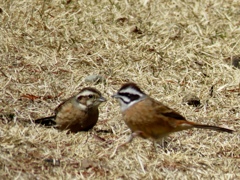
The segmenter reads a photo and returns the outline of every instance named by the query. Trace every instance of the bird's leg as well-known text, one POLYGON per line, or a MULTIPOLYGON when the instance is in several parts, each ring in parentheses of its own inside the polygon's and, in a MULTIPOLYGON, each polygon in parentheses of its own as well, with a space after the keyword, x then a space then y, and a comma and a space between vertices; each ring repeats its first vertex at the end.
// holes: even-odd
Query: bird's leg
POLYGON ((157 152, 157 144, 156 140, 153 140, 153 144, 155 152, 157 152))
POLYGON ((138 136, 142 134, 142 131, 136 131, 132 133, 129 138, 124 144, 126 144, 132 142, 133 138, 136 138, 134 137, 138 136))
POLYGON ((119 146, 123 146, 131 142, 132 142, 133 138, 136 138, 134 137, 138 136, 142 134, 142 131, 136 131, 132 133, 131 134, 126 142, 119 146))
POLYGON ((153 143, 155 152, 157 152, 157 146, 159 143, 161 147, 162 145, 163 149, 165 149, 164 140, 164 138, 159 139, 161 140, 157 140, 153 139, 153 143))
POLYGON ((124 146, 129 143, 137 136, 141 135, 142 133, 142 131, 136 131, 132 133, 131 134, 126 142, 118 146, 117 147, 114 151, 112 155, 110 157, 112 158, 116 153, 120 147, 124 146))
POLYGON ((142 133, 142 131, 136 131, 132 133, 131 134, 126 142, 118 146, 117 149, 118 149, 123 146, 124 146, 129 143, 132 142, 133 139, 137 136, 141 135, 142 133))
POLYGON ((161 144, 162 148, 165 149, 165 139, 163 138, 161 138, 159 144, 161 144))

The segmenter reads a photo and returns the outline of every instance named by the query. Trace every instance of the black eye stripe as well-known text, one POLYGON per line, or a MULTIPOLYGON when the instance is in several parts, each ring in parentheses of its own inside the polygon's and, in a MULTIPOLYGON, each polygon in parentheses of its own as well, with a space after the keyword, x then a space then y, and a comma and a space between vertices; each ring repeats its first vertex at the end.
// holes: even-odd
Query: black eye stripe
MULTIPOLYGON (((137 94, 123 93, 118 93, 119 95, 127 97, 130 101, 130 102, 136 100, 140 98, 141 97, 137 94)), ((124 98, 120 98, 126 103, 130 103, 128 102, 126 102, 122 99, 124 98)))
POLYGON ((81 100, 83 98, 91 98, 89 99, 96 97, 93 95, 82 95, 84 96, 80 96, 76 99, 81 100))

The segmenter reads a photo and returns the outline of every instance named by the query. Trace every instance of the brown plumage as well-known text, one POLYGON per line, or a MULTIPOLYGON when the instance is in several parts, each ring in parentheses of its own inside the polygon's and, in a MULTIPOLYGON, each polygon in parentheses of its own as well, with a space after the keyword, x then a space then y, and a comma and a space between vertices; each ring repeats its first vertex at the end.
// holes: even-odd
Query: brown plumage
POLYGON ((156 140, 158 140, 170 134, 171 133, 188 129, 195 128, 209 129, 217 131, 224 132, 232 133, 233 130, 225 128, 214 126, 202 124, 198 124, 193 122, 188 121, 181 115, 177 112, 161 103, 161 102, 155 100, 144 93, 136 84, 132 83, 125 83, 120 89, 114 97, 118 99, 120 103, 124 121, 131 130, 132 131, 132 135, 128 142, 129 142, 136 136, 140 136, 144 138, 150 138, 156 140))
POLYGON ((102 102, 106 101, 106 99, 102 97, 100 92, 97 90, 93 88, 88 87, 83 89, 78 93, 78 94, 68 99, 64 102, 59 105, 55 110, 55 115, 53 116, 48 117, 35 120, 34 122, 38 124, 41 124, 46 126, 50 126, 55 125, 58 129, 63 130, 68 130, 72 132, 86 131, 94 127, 98 120, 99 112, 98 107, 102 102))

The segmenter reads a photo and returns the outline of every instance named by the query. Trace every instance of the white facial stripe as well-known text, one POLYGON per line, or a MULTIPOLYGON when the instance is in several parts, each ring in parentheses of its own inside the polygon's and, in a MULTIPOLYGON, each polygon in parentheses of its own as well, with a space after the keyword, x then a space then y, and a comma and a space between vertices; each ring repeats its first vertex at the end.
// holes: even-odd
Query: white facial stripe
POLYGON ((145 98, 146 95, 131 87, 128 87, 128 88, 120 90, 118 94, 122 97, 118 99, 118 100, 121 106, 121 111, 125 111, 127 109, 131 106, 145 98), (132 100, 128 97, 123 94, 125 93, 134 95, 139 96, 139 98, 134 100, 132 100))
POLYGON ((119 102, 121 106, 121 111, 124 111, 134 104, 140 101, 134 101, 130 103, 126 104, 121 100, 119 100, 119 102))
POLYGON ((120 97, 124 100, 122 101, 129 103, 130 101, 130 99, 124 96, 120 97))
POLYGON ((87 96, 97 94, 93 92, 88 90, 86 90, 82 92, 78 95, 78 97, 81 96, 87 96))
POLYGON ((124 89, 119 92, 120 93, 126 93, 139 95, 141 97, 144 95, 135 89, 131 88, 126 88, 128 89, 124 89))
POLYGON ((77 107, 78 105, 80 109, 84 110, 88 109, 86 108, 88 107, 80 103, 77 103, 77 107))

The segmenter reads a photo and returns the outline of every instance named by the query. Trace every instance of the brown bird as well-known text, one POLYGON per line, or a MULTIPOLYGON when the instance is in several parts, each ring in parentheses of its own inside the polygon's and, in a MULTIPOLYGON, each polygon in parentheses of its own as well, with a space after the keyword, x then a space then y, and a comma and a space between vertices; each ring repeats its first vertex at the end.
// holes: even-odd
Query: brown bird
POLYGON ((127 143, 132 141, 135 136, 139 136, 143 138, 150 138, 157 141, 165 137, 174 132, 195 128, 209 129, 217 131, 224 132, 232 133, 233 130, 221 127, 214 126, 202 124, 198 124, 193 122, 188 121, 181 115, 177 112, 145 94, 136 84, 132 83, 126 83, 118 90, 117 94, 113 95, 114 98, 117 98, 120 104, 123 117, 125 122, 132 132, 129 140, 125 143, 123 145, 127 143))
POLYGON ((55 115, 53 116, 43 118, 35 120, 34 122, 38 124, 41 124, 47 126, 51 126, 55 125, 58 129, 63 130, 68 130, 75 133, 81 131, 86 131, 90 129, 97 123, 99 114, 98 106, 103 102, 107 100, 103 97, 102 97, 100 92, 94 88, 88 87, 87 87, 83 89, 76 95, 71 97, 59 105, 55 110, 55 115))

